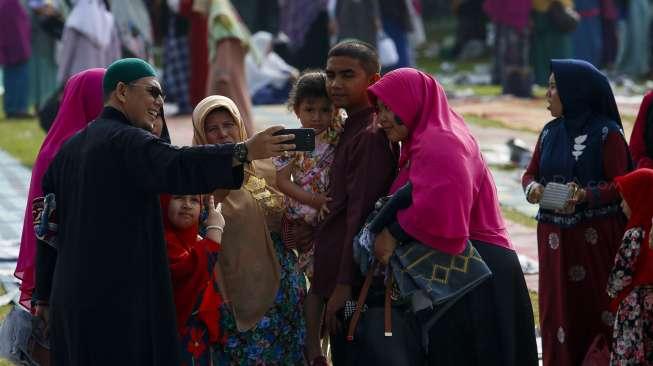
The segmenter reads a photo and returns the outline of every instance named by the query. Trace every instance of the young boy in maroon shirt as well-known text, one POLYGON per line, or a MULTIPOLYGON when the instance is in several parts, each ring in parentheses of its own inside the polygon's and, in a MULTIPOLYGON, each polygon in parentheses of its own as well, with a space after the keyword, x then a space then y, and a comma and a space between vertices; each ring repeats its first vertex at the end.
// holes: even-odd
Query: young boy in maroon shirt
POLYGON ((334 162, 331 169, 331 185, 328 196, 332 199, 328 205, 329 213, 317 231, 314 261, 314 276, 310 294, 306 299, 307 345, 307 355, 311 364, 325 364, 319 348, 319 335, 321 316, 326 301, 326 324, 333 337, 334 364, 338 364, 338 351, 336 344, 344 340, 345 326, 336 314, 358 290, 360 276, 352 258, 353 239, 362 227, 367 216, 372 210, 375 202, 387 192, 395 177, 398 149, 390 143, 383 131, 377 127, 375 109, 368 100, 367 88, 381 77, 378 55, 372 46, 360 41, 343 41, 329 51, 326 68, 327 80, 327 91, 336 108, 345 108, 347 115, 344 130, 336 150, 334 162))

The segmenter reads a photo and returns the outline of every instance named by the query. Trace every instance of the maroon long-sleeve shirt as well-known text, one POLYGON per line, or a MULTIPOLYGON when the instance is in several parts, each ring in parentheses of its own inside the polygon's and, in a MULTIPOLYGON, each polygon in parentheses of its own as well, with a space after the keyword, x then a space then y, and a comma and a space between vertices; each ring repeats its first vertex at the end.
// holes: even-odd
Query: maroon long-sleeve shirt
POLYGON ((334 162, 331 169, 331 184, 328 195, 332 199, 328 206, 330 213, 317 230, 314 263, 314 277, 311 290, 320 296, 329 298, 336 284, 352 284, 358 276, 358 272, 355 268, 352 256, 353 239, 362 227, 366 218, 373 208, 375 202, 388 192, 397 170, 397 147, 390 143, 383 131, 374 126, 375 114, 372 107, 352 114, 347 118, 342 136, 336 149, 334 162))

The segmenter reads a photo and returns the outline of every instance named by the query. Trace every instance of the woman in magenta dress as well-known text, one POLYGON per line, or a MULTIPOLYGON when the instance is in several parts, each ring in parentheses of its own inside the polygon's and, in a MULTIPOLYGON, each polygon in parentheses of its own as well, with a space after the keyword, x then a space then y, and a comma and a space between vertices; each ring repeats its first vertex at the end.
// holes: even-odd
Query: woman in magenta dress
POLYGON ((19 256, 15 272, 15 276, 22 281, 21 286, 20 304, 28 310, 32 309, 32 297, 35 285, 36 238, 33 225, 32 200, 43 195, 41 187, 43 176, 62 145, 72 136, 97 117, 103 109, 102 81, 106 70, 98 68, 80 72, 69 79, 65 87, 62 100, 56 117, 43 142, 34 164, 30 185, 24 220, 19 256))
POLYGON ((588 62, 576 60, 552 60, 551 73, 547 95, 548 107, 554 119, 543 128, 532 159, 522 181, 528 201, 535 204, 540 201, 545 185, 550 182, 576 185, 580 188, 562 211, 553 211, 540 208, 537 215, 538 225, 537 231, 540 275, 539 280, 539 304, 544 366, 579 366, 593 340, 599 333, 610 339, 613 317, 608 310, 608 298, 604 290, 617 248, 624 232, 625 221, 619 206, 620 198, 613 179, 626 173, 631 165, 628 149, 623 134, 619 113, 607 78, 588 62))

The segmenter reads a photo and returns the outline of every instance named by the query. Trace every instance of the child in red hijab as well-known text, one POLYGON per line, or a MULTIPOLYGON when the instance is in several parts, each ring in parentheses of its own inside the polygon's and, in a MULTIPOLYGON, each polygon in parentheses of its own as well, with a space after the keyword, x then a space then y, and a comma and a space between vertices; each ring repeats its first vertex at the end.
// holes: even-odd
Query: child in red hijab
POLYGON ((220 206, 215 207, 213 197, 209 196, 205 203, 208 207, 207 229, 206 238, 198 236, 199 221, 202 204, 201 195, 161 195, 161 202, 166 240, 176 311, 182 361, 182 365, 212 365, 211 346, 221 340, 219 325, 219 308, 223 301, 214 278, 214 269, 220 247, 225 221, 221 213, 220 206))
POLYGON ((628 222, 621 246, 617 253, 614 266, 609 276, 607 290, 609 296, 613 298, 612 307, 617 309, 613 335, 611 365, 653 365, 653 252, 649 240, 653 215, 653 169, 643 168, 617 178, 616 182, 622 197, 622 208, 629 221, 628 222))

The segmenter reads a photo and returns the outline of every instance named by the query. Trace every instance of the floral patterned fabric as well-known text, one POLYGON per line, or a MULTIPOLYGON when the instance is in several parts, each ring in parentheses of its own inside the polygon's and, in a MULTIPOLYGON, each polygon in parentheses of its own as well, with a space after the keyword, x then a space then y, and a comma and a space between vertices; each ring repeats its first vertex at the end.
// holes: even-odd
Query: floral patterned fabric
MULTIPOLYGON (((211 351, 208 332, 203 322, 199 320, 197 309, 192 314, 182 334, 180 353, 182 357, 182 366, 206 366, 213 365, 213 359, 211 351)), ((201 300, 201 296, 198 299, 198 306, 201 300)))
POLYGON ((538 252, 540 264, 539 291, 539 302, 544 366, 577 366, 581 364, 589 347, 598 334, 602 334, 608 342, 612 343, 612 336, 614 317, 609 310, 609 297, 605 290, 609 272, 623 234, 624 220, 619 217, 601 217, 582 222, 571 228, 564 228, 544 222, 538 223, 538 252))
MULTIPOLYGON (((612 351, 610 364, 615 366, 634 365, 648 365, 653 364, 653 286, 637 286, 620 302, 614 325, 612 351)), ((624 235, 623 241, 615 258, 614 266, 609 276, 607 290, 610 297, 615 298, 623 290, 631 284, 639 255, 644 233, 641 228, 636 227, 628 230, 624 235)))
MULTIPOLYGON (((272 159, 278 171, 291 165, 291 175, 293 182, 299 186, 305 191, 315 194, 322 194, 327 192, 329 188, 330 169, 335 155, 335 149, 344 128, 343 122, 344 116, 342 112, 338 112, 330 127, 315 137, 315 150, 311 152, 295 152, 272 159)), ((313 234, 315 228, 318 224, 317 210, 286 195, 284 199, 285 213, 283 219, 282 237, 287 248, 297 250, 299 254, 299 270, 312 280, 314 247, 313 234)))
POLYGON ((238 332, 233 316, 224 305, 221 312, 221 327, 225 333, 224 342, 214 347, 213 366, 237 365, 304 365, 303 353, 305 332, 305 325, 303 317, 303 302, 306 292, 306 282, 304 276, 297 271, 297 256, 291 251, 285 250, 284 245, 277 234, 272 235, 281 267, 281 282, 275 303, 255 327, 245 332, 238 332))
POLYGON ((640 252, 642 238, 644 237, 643 231, 639 228, 631 228, 625 232, 622 243, 615 257, 615 261, 614 266, 609 275, 607 289, 608 295, 612 298, 616 298, 619 292, 631 284, 638 257, 640 252))
MULTIPOLYGON (((182 357, 182 366, 209 366, 213 364, 213 358, 211 352, 211 347, 209 337, 209 333, 206 326, 199 316, 199 310, 204 294, 204 290, 198 297, 190 317, 181 333, 181 346, 180 353, 182 357)), ((216 262, 217 262, 219 248, 216 244, 215 246, 206 246, 208 260, 207 271, 212 274, 216 262)), ((216 281, 211 281, 215 287, 216 292, 218 290, 216 281)))
MULTIPOLYGON (((343 129, 342 117, 340 114, 334 119, 330 127, 320 134, 316 136, 315 146, 315 150, 311 152, 294 152, 272 159, 275 167, 280 170, 290 165, 293 182, 301 187, 304 191, 319 194, 327 192, 329 185, 329 179, 330 167, 333 161, 336 146, 343 129)), ((312 207, 305 205, 290 197, 286 197, 285 204, 287 210, 286 215, 290 220, 303 220, 307 223, 313 226, 317 225, 317 211, 312 207)))

